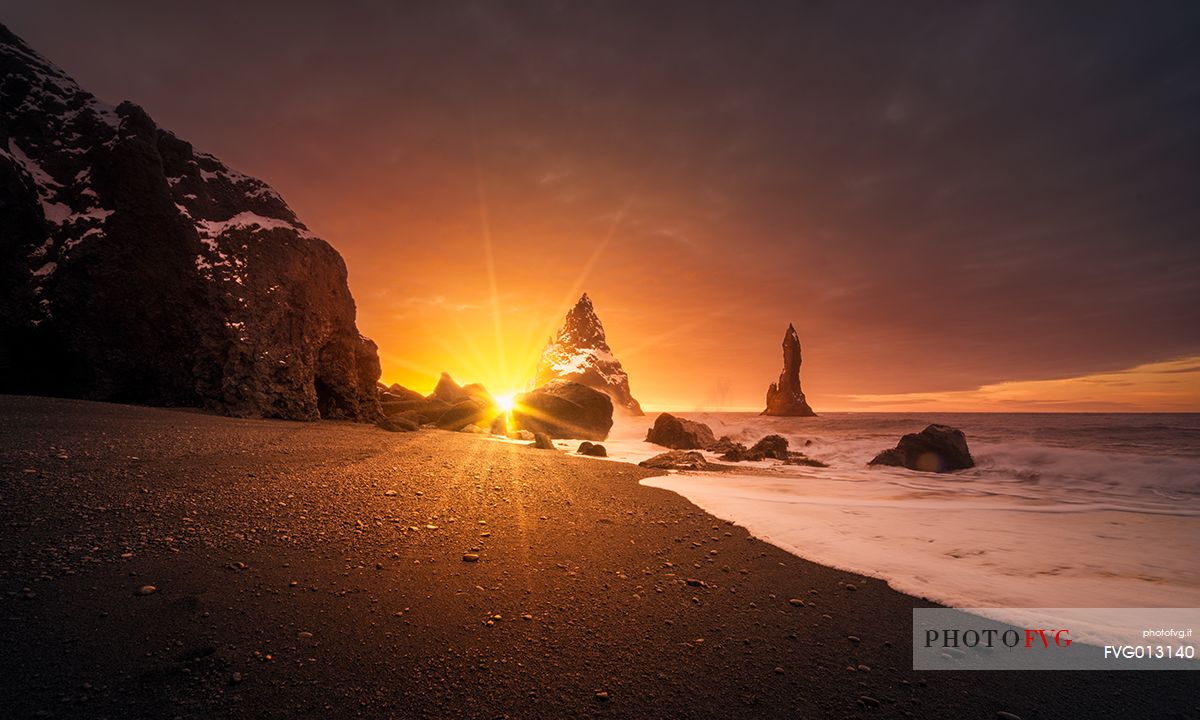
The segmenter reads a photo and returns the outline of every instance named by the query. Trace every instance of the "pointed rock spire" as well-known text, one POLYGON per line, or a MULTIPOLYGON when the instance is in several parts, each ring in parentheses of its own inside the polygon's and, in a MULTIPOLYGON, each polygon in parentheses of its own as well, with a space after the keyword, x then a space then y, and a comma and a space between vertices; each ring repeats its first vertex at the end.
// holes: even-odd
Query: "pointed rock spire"
POLYGON ((807 403, 800 384, 801 348, 798 336, 793 325, 789 324, 782 343, 784 360, 784 366, 778 382, 770 385, 767 391, 766 408, 761 414, 775 416, 815 416, 816 414, 807 403))
POLYGON ((544 349, 535 373, 535 388, 557 379, 569 380, 583 384, 606 393, 612 398, 614 405, 633 415, 643 415, 640 405, 630 394, 628 376, 606 341, 604 329, 594 309, 591 299, 585 293, 566 315, 562 326, 544 349))

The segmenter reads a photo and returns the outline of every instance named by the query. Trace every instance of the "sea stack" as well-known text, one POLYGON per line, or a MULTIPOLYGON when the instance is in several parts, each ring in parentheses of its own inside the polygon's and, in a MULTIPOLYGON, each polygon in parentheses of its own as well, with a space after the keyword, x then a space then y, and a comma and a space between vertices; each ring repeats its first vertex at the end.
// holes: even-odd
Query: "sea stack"
POLYGON ((534 385, 539 387, 553 380, 567 380, 579 383, 603 392, 611 398, 614 406, 629 415, 642 416, 643 412, 637 400, 631 396, 628 376, 606 341, 605 332, 588 295, 585 293, 567 314, 563 325, 544 349, 536 369, 534 385))
POLYGON ((68 397, 129 403, 200 407, 231 415, 295 419, 339 418, 372 421, 381 416, 376 384, 381 370, 375 344, 359 334, 344 261, 335 249, 309 231, 271 186, 231 168, 159 126, 138 106, 126 101, 113 108, 98 99, 0 25, 0 261, 0 392, 68 397))
POLYGON ((793 325, 789 324, 782 343, 784 360, 784 366, 778 382, 770 385, 767 391, 766 408, 761 414, 771 416, 815 416, 816 414, 808 404, 800 385, 801 345, 793 325))

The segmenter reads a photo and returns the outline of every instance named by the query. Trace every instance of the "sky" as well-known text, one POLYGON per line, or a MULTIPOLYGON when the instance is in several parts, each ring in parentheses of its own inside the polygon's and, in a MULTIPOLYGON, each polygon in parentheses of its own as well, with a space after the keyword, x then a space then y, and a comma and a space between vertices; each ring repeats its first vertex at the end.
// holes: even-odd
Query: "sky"
POLYGON ((385 380, 428 391, 442 370, 501 392, 524 389, 546 340, 581 293, 588 292, 638 397, 647 408, 758 409, 781 367, 782 333, 793 322, 803 343, 803 385, 815 410, 1200 410, 1200 3, 815 3, 579 2, 101 3, 48 1, 5 4, 0 20, 104 101, 133 100, 166 129, 276 188, 309 227, 343 253, 362 332, 378 342, 385 380))

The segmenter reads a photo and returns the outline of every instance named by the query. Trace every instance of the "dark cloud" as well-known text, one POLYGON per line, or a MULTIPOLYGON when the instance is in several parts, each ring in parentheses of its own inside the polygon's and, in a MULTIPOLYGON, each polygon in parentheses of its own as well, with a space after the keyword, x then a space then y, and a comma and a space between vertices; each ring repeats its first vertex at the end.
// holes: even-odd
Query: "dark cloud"
MULTIPOLYGON (((396 267, 422 266, 421 292, 450 297, 480 265, 469 259, 479 244, 478 182, 485 186, 502 283, 513 292, 556 281, 584 263, 623 210, 622 221, 590 278, 617 312, 636 307, 668 324, 715 306, 740 308, 741 320, 708 330, 712 361, 769 374, 774 351, 750 361, 729 348, 770 348, 789 319, 802 328, 808 356, 832 393, 958 390, 1009 379, 1060 377, 1200 353, 1200 6, 1195 3, 448 3, 124 4, 49 3, 9 9, 4 22, 103 98, 137 100, 166 127, 279 187, 303 217, 347 255, 365 329, 403 355, 419 329, 391 326, 375 291, 405 284, 396 267)), ((636 341, 662 330, 641 318, 626 329, 636 341)), ((730 395, 750 393, 735 382, 730 395)))

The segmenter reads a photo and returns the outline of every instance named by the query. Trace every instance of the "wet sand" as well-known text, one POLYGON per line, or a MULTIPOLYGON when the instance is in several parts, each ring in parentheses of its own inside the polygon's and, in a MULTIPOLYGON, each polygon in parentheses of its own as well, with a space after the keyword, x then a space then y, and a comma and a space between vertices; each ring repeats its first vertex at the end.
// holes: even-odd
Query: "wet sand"
POLYGON ((923 717, 994 718, 1003 711, 1023 718, 1196 717, 1199 682, 1193 673, 917 673, 911 668, 911 608, 932 604, 892 591, 882 582, 806 562, 709 515, 675 494, 637 484, 651 471, 440 431, 391 434, 366 425, 229 419, 193 412, 21 397, 0 397, 0 690, 2 717, 468 717, 491 718, 630 717, 923 717))

